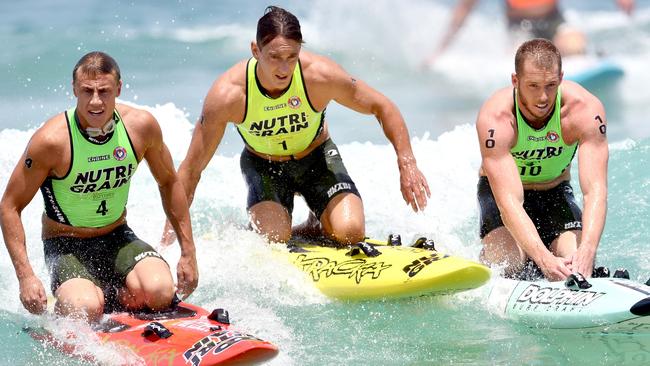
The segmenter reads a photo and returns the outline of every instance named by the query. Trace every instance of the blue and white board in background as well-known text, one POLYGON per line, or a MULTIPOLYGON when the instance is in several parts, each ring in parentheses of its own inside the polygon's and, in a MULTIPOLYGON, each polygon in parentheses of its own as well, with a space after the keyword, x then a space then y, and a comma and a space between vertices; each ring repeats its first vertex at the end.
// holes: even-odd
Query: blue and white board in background
POLYGON ((563 69, 565 72, 565 79, 571 80, 580 84, 587 89, 593 92, 597 89, 608 87, 613 85, 624 76, 624 70, 619 64, 611 60, 598 58, 580 57, 568 57, 563 59, 563 69))
POLYGON ((567 288, 564 282, 532 281, 522 281, 500 278, 495 279, 488 300, 489 308, 499 315, 516 322, 538 328, 571 329, 588 329, 607 332, 650 333, 650 287, 627 279, 613 278, 595 278, 587 280, 592 286, 587 289, 567 288))

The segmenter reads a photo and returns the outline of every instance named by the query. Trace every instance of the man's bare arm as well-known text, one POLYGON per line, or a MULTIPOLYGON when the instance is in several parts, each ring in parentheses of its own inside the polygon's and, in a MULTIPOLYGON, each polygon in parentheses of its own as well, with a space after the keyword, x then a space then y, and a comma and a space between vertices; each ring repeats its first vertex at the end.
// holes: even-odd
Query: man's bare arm
POLYGON ((176 233, 181 249, 181 257, 177 266, 178 291, 184 298, 190 295, 198 285, 198 271, 194 244, 187 200, 184 189, 175 171, 170 153, 162 138, 162 132, 156 120, 147 112, 138 112, 145 121, 139 125, 143 130, 139 132, 146 137, 148 143, 144 156, 152 174, 158 184, 162 203, 167 218, 176 233))
POLYGON ((27 148, 14 170, 8 182, 0 204, 0 224, 7 249, 11 258, 20 287, 20 299, 26 309, 32 313, 42 313, 46 309, 47 299, 42 282, 36 277, 28 257, 24 227, 21 218, 22 211, 31 201, 41 185, 45 180, 54 166, 53 157, 60 156, 47 138, 47 133, 42 130, 37 131, 28 144, 27 148))
POLYGON ((324 81, 318 84, 319 88, 325 90, 319 95, 325 95, 343 105, 360 113, 374 115, 379 122, 385 135, 394 147, 397 157, 397 161, 400 173, 400 181, 401 191, 404 199, 415 211, 422 210, 426 207, 427 199, 430 195, 430 190, 426 179, 417 166, 410 142, 409 133, 402 115, 396 105, 388 98, 362 81, 351 76, 339 66, 326 58, 322 58, 320 62, 324 81))
POLYGON ((607 125, 604 106, 593 96, 583 112, 579 114, 576 126, 581 129, 579 140, 578 158, 579 168, 579 177, 583 200, 582 233, 580 242, 572 264, 573 270, 589 277, 593 269, 596 253, 605 223, 607 204, 607 189, 608 147, 606 135, 607 125))

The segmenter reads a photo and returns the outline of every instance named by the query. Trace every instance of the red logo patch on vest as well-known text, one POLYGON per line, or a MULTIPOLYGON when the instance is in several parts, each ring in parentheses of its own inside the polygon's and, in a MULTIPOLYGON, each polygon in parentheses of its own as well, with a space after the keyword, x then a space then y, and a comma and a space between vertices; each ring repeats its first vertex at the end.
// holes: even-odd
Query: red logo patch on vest
POLYGON ((301 101, 299 97, 297 96, 293 96, 289 98, 288 102, 288 106, 293 109, 296 109, 300 107, 301 103, 301 101))
POLYGON ((556 142, 559 140, 559 136, 556 132, 552 131, 549 131, 546 136, 546 139, 550 142, 556 142))
POLYGON ((124 160, 127 156, 127 152, 126 149, 120 146, 119 146, 115 148, 113 152, 113 156, 116 160, 120 161, 124 160))

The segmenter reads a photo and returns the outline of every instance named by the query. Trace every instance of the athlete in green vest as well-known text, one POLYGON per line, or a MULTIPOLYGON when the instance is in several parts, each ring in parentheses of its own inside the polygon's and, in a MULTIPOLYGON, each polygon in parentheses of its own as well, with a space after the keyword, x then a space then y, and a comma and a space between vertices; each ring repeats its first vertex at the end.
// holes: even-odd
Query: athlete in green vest
POLYGON ((28 258, 21 213, 40 188, 45 206, 42 223, 45 258, 51 277, 51 288, 56 298, 55 311, 62 316, 73 316, 92 321, 98 320, 104 311, 117 307, 158 310, 170 306, 175 293, 172 275, 166 262, 152 247, 137 237, 126 224, 126 209, 130 180, 143 158, 158 184, 165 212, 180 240, 181 257, 177 266, 178 292, 187 297, 197 285, 198 275, 187 202, 181 182, 177 178, 170 154, 162 139, 161 129, 154 117, 146 111, 116 103, 122 84, 118 65, 113 58, 103 52, 91 52, 82 57, 73 70, 73 90, 77 100, 76 107, 53 117, 35 132, 8 183, 0 204, 0 221, 4 238, 20 284, 20 300, 30 313, 41 313, 46 310, 47 300, 42 282, 35 274, 28 258))
POLYGON ((515 72, 512 76, 512 86, 499 90, 486 101, 479 112, 476 125, 482 158, 478 188, 478 196, 480 207, 480 235, 484 245, 481 257, 485 263, 505 265, 505 276, 529 277, 538 269, 550 280, 561 280, 576 272, 588 277, 592 275, 596 253, 605 221, 607 201, 607 174, 608 148, 606 136, 606 119, 604 107, 598 99, 576 83, 562 80, 561 56, 553 43, 544 39, 534 39, 521 44, 515 56, 515 72), (570 182, 570 164, 577 150, 579 181, 584 198, 583 213, 575 200, 570 182))
MULTIPOLYGON (((403 199, 415 210, 424 209, 430 192, 425 178, 416 165, 405 123, 397 107, 387 98, 363 82, 351 76, 330 59, 302 50, 303 40, 298 19, 286 10, 269 6, 258 22, 256 40, 251 44, 252 58, 239 62, 216 80, 206 97, 200 119, 196 126, 188 153, 178 172, 191 202, 202 172, 214 154, 230 121, 235 124, 245 143, 241 158, 241 168, 249 190, 247 206, 252 228, 272 241, 286 242, 292 235, 292 212, 294 195, 298 193, 305 199, 313 214, 306 224, 293 231, 302 233, 323 234, 341 243, 361 242, 365 234, 365 222, 362 200, 342 161, 339 151, 329 136, 325 114, 326 107, 333 100, 360 113, 374 114, 396 151, 403 199)), ((167 236, 164 241, 171 242, 174 236, 167 236)))

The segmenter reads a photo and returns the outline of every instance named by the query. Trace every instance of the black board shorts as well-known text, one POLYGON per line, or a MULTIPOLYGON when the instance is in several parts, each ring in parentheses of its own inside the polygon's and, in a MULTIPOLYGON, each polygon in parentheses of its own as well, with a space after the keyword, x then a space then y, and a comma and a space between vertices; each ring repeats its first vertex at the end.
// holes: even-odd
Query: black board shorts
MULTIPOLYGON (((582 213, 575 199, 571 185, 567 180, 547 191, 532 190, 524 190, 524 209, 533 222, 544 244, 549 248, 553 241, 562 233, 569 230, 582 230, 581 218, 582 213)), ((503 226, 501 215, 490 187, 487 177, 481 176, 478 182, 478 200, 480 208, 480 238, 482 239, 491 231, 503 226)))
POLYGON ((292 214, 294 194, 299 194, 303 196, 308 206, 319 219, 332 198, 341 193, 349 192, 361 197, 353 181, 349 175, 344 165, 340 154, 335 144, 329 139, 306 156, 298 160, 290 160, 281 162, 271 161, 258 156, 252 153, 245 148, 241 154, 240 163, 241 169, 248 188, 247 209, 263 201, 274 201, 285 207, 292 214))
POLYGON ((89 280, 104 291, 107 301, 120 289, 124 287, 126 277, 140 260, 150 257, 155 257, 165 261, 151 246, 138 238, 127 224, 123 224, 108 234, 91 238, 56 237, 43 240, 44 246, 45 261, 49 269, 51 280, 51 289, 53 294, 65 281, 76 278, 81 278, 89 280))

